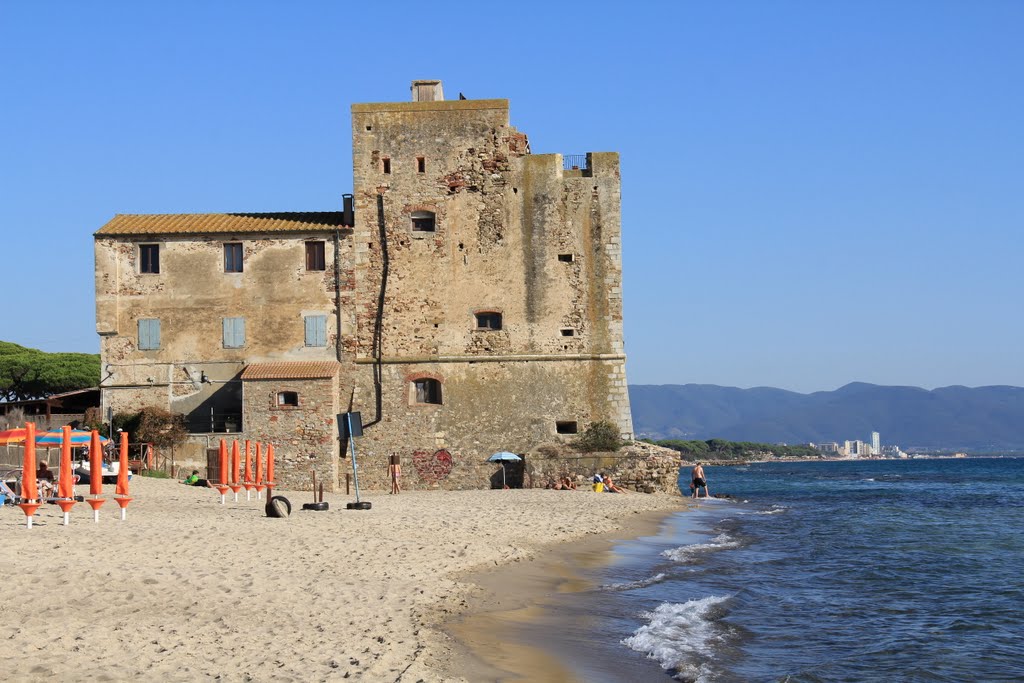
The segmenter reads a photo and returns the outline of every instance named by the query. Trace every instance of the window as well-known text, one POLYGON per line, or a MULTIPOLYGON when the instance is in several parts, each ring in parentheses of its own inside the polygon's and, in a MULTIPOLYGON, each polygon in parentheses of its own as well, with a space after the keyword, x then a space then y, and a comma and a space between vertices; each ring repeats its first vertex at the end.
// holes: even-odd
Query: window
POLYGON ((435 213, 428 211, 416 211, 411 214, 412 230, 416 232, 435 232, 436 226, 435 213))
POLYGON ((224 272, 243 272, 243 245, 240 243, 226 243, 224 246, 224 272))
POLYGON ((558 261, 563 262, 570 263, 574 262, 574 255, 570 253, 571 254, 558 254, 558 261))
POLYGON ((578 434, 578 425, 576 421, 556 421, 556 432, 559 434, 578 434))
POLYGON ((570 337, 574 336, 575 330, 571 328, 563 328, 560 330, 561 336, 570 337))
POLYGON ((305 346, 310 347, 326 347, 326 315, 312 315, 304 317, 305 331, 305 346))
POLYGON ((425 157, 421 156, 416 158, 417 164, 417 173, 425 173, 425 157))
POLYGON ((321 241, 305 242, 306 258, 306 271, 325 271, 325 242, 321 241))
POLYGON ((297 392, 289 391, 282 391, 277 394, 277 406, 289 406, 296 407, 299 405, 297 392))
POLYGON ((382 169, 384 174, 391 174, 391 159, 385 156, 382 160, 382 169))
POLYGON ((245 344, 245 319, 241 317, 223 318, 223 348, 242 348, 245 344))
POLYGON ((477 329, 480 330, 496 331, 502 329, 502 317, 501 313, 495 312, 479 312, 475 314, 477 329))
POLYGON ((160 348, 160 319, 139 319, 138 324, 138 348, 141 350, 155 350, 160 348))
POLYGON ((415 398, 416 403, 425 404, 442 404, 441 384, 439 380, 429 378, 414 380, 415 398))
POLYGON ((159 245, 155 244, 144 244, 139 246, 139 253, 140 273, 158 274, 160 272, 159 261, 159 245))

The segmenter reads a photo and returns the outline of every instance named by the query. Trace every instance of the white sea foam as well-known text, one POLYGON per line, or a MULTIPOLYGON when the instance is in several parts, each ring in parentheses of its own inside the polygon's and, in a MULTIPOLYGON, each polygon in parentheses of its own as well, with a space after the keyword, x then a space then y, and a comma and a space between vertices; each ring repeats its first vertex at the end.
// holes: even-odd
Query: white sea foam
POLYGON ((709 542, 705 543, 693 544, 663 551, 662 555, 676 562, 683 563, 691 561, 697 556, 702 553, 738 547, 739 543, 732 537, 725 533, 721 533, 709 542))
POLYGON ((698 682, 708 680, 711 675, 709 660, 714 660, 714 645, 722 640, 722 633, 711 618, 714 608, 725 601, 727 597, 709 596, 704 598, 683 603, 663 603, 653 611, 642 615, 649 622, 635 631, 633 635, 623 640, 622 644, 655 660, 667 671, 676 671, 675 679, 698 682))
POLYGON ((769 509, 756 512, 755 514, 766 515, 778 514, 784 512, 788 509, 786 506, 780 505, 774 505, 769 509))
POLYGON ((623 591, 646 587, 660 582, 664 580, 666 576, 663 572, 641 580, 630 582, 611 584, 605 584, 600 586, 600 590, 613 591, 623 591))

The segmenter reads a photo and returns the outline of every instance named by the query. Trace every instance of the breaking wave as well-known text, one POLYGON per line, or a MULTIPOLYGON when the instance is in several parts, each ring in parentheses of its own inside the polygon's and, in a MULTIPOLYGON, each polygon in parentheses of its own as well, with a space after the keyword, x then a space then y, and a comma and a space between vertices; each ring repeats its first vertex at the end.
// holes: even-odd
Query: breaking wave
POLYGON ((626 646, 655 660, 677 680, 699 683, 710 680, 713 675, 712 666, 715 646, 726 639, 727 633, 716 623, 726 612, 721 606, 728 598, 719 596, 710 596, 681 603, 664 603, 642 616, 649 622, 635 631, 633 635, 621 641, 626 646))
POLYGON ((705 543, 693 544, 663 551, 662 555, 676 562, 681 563, 691 562, 702 553, 715 551, 738 547, 739 543, 737 540, 725 533, 721 533, 709 542, 705 543))
POLYGON ((666 577, 666 573, 659 573, 655 575, 641 580, 629 582, 610 584, 604 584, 600 586, 600 590, 611 591, 623 591, 642 588, 664 581, 666 577))

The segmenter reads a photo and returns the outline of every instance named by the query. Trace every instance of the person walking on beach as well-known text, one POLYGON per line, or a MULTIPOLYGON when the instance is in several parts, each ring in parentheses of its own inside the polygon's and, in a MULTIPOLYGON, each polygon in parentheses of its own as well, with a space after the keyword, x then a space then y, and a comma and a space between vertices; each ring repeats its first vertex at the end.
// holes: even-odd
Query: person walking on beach
POLYGON ((704 487, 704 496, 705 498, 709 497, 709 489, 706 480, 706 475, 700 462, 697 462, 692 470, 692 485, 691 487, 693 492, 692 497, 697 499, 699 496, 700 488, 704 487))

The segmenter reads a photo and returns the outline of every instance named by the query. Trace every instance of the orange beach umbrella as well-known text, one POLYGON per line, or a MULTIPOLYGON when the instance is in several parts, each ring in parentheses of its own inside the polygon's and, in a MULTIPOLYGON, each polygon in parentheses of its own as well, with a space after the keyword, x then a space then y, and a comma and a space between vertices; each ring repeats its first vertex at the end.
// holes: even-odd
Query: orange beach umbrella
POLYGON ((98 431, 92 430, 89 450, 90 466, 90 494, 94 495, 98 495, 102 493, 102 476, 103 472, 102 461, 102 448, 98 431))
MULTIPOLYGON (((253 475, 251 453, 249 440, 245 440, 245 464, 244 481, 248 483, 253 482, 253 475)), ((237 441, 235 443, 237 447, 237 441)))
POLYGON ((128 459, 128 433, 123 431, 120 433, 120 442, 119 467, 116 485, 115 494, 125 496, 129 495, 129 487, 128 476, 129 472, 128 459))
POLYGON ((219 449, 220 477, 219 483, 226 486, 228 483, 228 454, 226 441, 221 438, 219 449))
POLYGON ((21 496, 23 500, 38 500, 38 494, 36 476, 35 437, 35 423, 26 423, 26 438, 24 443, 23 466, 22 485, 21 496))
POLYGON ((73 484, 73 478, 71 452, 70 426, 66 426, 61 429, 66 436, 61 445, 60 464, 58 478, 58 498, 67 499, 72 499, 74 495, 73 484))
POLYGON ((240 456, 238 442, 233 440, 231 451, 231 483, 236 485, 239 479, 240 456))
POLYGON ((268 484, 274 484, 274 449, 273 444, 268 444, 267 449, 266 480, 268 484))
POLYGON ((8 430, 0 431, 0 445, 7 445, 21 443, 26 440, 27 428, 17 428, 8 430))
POLYGON ((263 479, 262 463, 261 444, 257 443, 255 447, 255 459, 256 481, 256 485, 262 485, 263 479))

